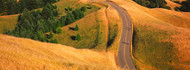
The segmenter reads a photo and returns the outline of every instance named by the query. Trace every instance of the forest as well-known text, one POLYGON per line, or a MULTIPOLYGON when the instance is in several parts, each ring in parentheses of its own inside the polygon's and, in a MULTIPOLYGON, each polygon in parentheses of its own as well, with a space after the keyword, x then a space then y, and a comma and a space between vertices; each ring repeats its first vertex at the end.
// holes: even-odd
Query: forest
POLYGON ((18 22, 14 30, 4 32, 5 34, 12 35, 17 37, 28 38, 41 41, 44 42, 58 43, 58 41, 57 40, 53 38, 53 34, 57 34, 62 32, 61 26, 62 27, 68 25, 76 21, 77 20, 82 19, 80 18, 84 17, 84 13, 86 10, 86 6, 82 7, 81 9, 77 8, 73 10, 73 9, 69 7, 65 9, 67 13, 65 16, 58 17, 59 13, 57 7, 57 5, 52 5, 51 3, 47 3, 43 8, 41 12, 40 10, 34 11, 29 11, 28 9, 24 9, 23 13, 18 16, 18 22), (60 19, 55 19, 58 18, 60 19))
POLYGON ((190 0, 187 0, 180 3, 179 1, 178 4, 181 4, 181 7, 175 7, 176 12, 177 11, 190 12, 190 0))
POLYGON ((167 4, 165 0, 132 0, 139 4, 146 7, 151 8, 161 8, 172 9, 168 6, 165 5, 167 4))
POLYGON ((0 0, 0 15, 8 15, 22 13, 24 10, 25 9, 31 10, 43 7, 44 6, 48 3, 50 3, 51 4, 56 2, 60 0, 18 0, 20 1, 16 0, 0 0))

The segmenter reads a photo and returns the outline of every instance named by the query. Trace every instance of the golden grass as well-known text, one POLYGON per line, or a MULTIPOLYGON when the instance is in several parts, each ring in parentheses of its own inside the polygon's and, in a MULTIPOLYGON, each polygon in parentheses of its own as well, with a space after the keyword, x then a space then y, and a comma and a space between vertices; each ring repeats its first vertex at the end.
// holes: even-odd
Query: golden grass
POLYGON ((71 70, 87 70, 85 69, 94 70, 115 70, 116 68, 114 61, 114 57, 113 53, 109 53, 97 52, 85 49, 78 50, 71 47, 61 45, 57 44, 45 43, 37 41, 29 40, 31 39, 18 38, 10 36, 0 34, 0 57, 0 69, 3 70, 19 70, 17 69, 24 70, 66 70, 64 69, 71 70))
MULTIPOLYGON (((121 6, 122 8, 126 9, 132 19, 133 23, 134 23, 134 27, 140 27, 140 29, 146 29, 140 31, 147 31, 143 33, 152 31, 161 32, 159 33, 164 35, 160 35, 152 36, 158 39, 162 42, 169 41, 167 42, 172 42, 172 45, 173 43, 175 49, 178 49, 175 51, 173 50, 175 54, 171 57, 177 57, 175 56, 179 57, 177 58, 172 59, 173 63, 169 65, 171 65, 176 69, 182 69, 186 70, 190 69, 190 55, 189 57, 190 52, 189 48, 190 48, 189 40, 190 36, 190 19, 189 15, 190 13, 186 12, 178 12, 165 9, 155 8, 156 9, 151 9, 144 7, 141 6, 130 0, 111 0, 113 1, 117 4, 121 6), (147 28, 148 26, 148 30, 147 28), (167 34, 164 34, 165 33, 167 34), (160 37, 162 38, 159 38, 160 37)), ((145 59, 147 58, 138 57, 138 61, 135 61, 136 64, 138 68, 143 69, 160 69, 155 67, 149 64, 145 64, 148 62, 145 62, 141 59, 145 59)), ((141 46, 145 46, 145 44, 141 44, 141 46)), ((138 55, 133 55, 136 56, 140 56, 138 55)), ((139 34, 142 35, 144 34, 139 34)), ((143 39, 145 38, 140 38, 143 39)), ((153 45, 152 47, 154 47, 153 45)), ((142 51, 141 53, 143 53, 142 51)), ((145 54, 144 56, 146 56, 145 54)))

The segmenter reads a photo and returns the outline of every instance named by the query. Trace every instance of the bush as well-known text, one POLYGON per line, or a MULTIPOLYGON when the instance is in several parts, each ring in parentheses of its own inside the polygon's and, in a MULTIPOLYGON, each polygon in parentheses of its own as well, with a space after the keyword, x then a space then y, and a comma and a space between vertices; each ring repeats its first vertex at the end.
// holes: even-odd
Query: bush
POLYGON ((162 8, 166 7, 166 3, 167 4, 165 0, 132 0, 139 4, 146 7, 153 8, 162 8))
POLYGON ((80 30, 79 29, 79 26, 77 24, 74 29, 76 31, 80 30))
POLYGON ((50 34, 46 37, 49 39, 53 38, 53 33, 51 31, 50 34))
POLYGON ((58 43, 57 39, 50 39, 50 43, 58 43))
POLYGON ((76 34, 78 35, 75 37, 75 40, 80 41, 81 39, 81 38, 80 34, 76 34))
POLYGON ((58 27, 56 31, 57 34, 60 34, 62 31, 61 27, 58 27))
POLYGON ((85 6, 81 8, 81 11, 85 12, 87 9, 87 7, 85 6))

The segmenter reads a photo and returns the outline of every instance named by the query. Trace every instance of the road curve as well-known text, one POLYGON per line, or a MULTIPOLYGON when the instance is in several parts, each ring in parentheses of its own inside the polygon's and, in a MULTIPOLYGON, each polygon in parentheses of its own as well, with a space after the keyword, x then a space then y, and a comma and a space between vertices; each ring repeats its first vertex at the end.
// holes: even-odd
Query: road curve
POLYGON ((132 31, 131 27, 132 29, 132 24, 130 19, 127 13, 121 8, 115 4, 111 2, 105 2, 109 4, 117 10, 120 15, 120 16, 122 19, 123 24, 122 31, 121 39, 120 41, 118 55, 118 61, 121 68, 132 70, 136 70, 136 69, 132 61, 131 52, 132 52, 131 49, 132 33, 132 31))

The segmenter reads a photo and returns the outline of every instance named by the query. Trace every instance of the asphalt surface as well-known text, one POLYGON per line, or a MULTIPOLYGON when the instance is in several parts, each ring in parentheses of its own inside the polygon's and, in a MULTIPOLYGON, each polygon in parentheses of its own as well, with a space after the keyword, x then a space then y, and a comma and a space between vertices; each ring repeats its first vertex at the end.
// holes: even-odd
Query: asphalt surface
POLYGON ((123 28, 121 38, 119 46, 118 57, 118 61, 121 68, 132 70, 136 70, 136 69, 132 61, 131 52, 131 47, 132 35, 132 31, 131 27, 132 29, 132 24, 130 19, 127 13, 121 8, 115 4, 111 2, 105 2, 109 4, 117 10, 120 15, 120 16, 122 19, 123 25, 122 30, 123 28))

